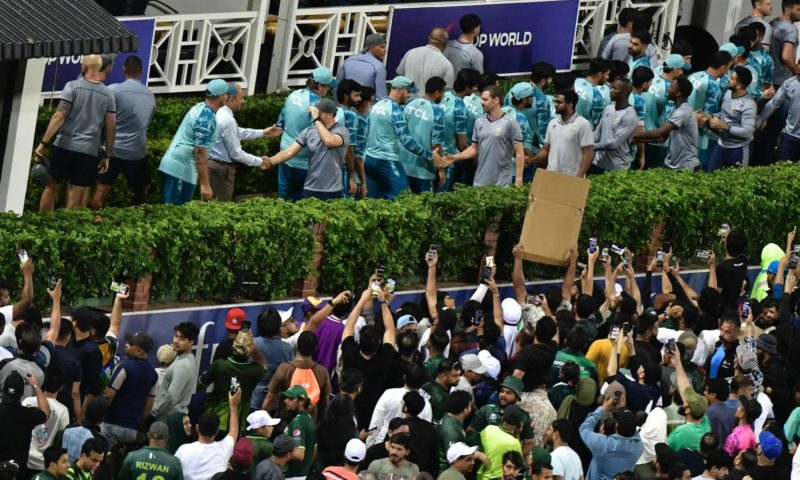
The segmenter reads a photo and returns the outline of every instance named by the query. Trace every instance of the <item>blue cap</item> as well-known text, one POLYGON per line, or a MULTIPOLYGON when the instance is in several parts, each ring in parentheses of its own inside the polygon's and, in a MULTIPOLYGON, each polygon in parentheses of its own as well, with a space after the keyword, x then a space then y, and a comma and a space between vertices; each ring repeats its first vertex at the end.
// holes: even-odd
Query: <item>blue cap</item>
POLYGON ((777 459, 783 449, 781 441, 772 433, 768 431, 762 431, 759 436, 759 443, 761 447, 763 455, 772 460, 777 459))
POLYGON ((206 93, 207 95, 216 97, 221 95, 226 94, 232 95, 236 93, 236 88, 232 85, 230 85, 225 81, 221 79, 215 79, 210 82, 207 86, 206 93))
POLYGON ((331 70, 326 67, 318 67, 312 71, 311 76, 314 81, 319 84, 323 85, 327 85, 333 89, 337 88, 338 83, 333 76, 331 70))
POLYGON ((513 86, 510 90, 511 95, 518 100, 531 97, 534 95, 534 88, 532 84, 528 82, 519 82, 513 86))
POLYGON ((692 67, 691 64, 685 63, 684 59, 681 55, 675 54, 671 54, 667 56, 664 62, 664 66, 671 69, 675 69, 680 68, 684 70, 691 70, 692 67))
POLYGON ((391 88, 403 88, 407 89, 411 93, 417 93, 418 90, 414 83, 410 78, 403 76, 396 76, 391 82, 391 88))
POLYGON ((416 319, 411 315, 403 315, 398 319, 397 324, 397 329, 401 329, 409 325, 415 325, 418 323, 416 319))
POLYGON ((740 56, 744 54, 744 47, 740 46, 736 46, 735 44, 729 42, 721 45, 718 51, 729 53, 733 57, 740 56))
POLYGON ((775 260, 770 263, 766 271, 771 274, 775 275, 778 273, 779 261, 775 260))

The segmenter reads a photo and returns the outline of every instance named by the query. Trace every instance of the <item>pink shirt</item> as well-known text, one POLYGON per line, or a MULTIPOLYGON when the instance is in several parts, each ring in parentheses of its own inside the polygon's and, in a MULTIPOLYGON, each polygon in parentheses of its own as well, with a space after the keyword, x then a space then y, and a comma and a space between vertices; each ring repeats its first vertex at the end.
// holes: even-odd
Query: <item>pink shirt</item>
POLYGON ((756 445, 756 439, 752 427, 749 425, 740 425, 735 427, 725 440, 724 449, 731 457, 735 457, 739 452, 748 449, 755 449, 756 445))

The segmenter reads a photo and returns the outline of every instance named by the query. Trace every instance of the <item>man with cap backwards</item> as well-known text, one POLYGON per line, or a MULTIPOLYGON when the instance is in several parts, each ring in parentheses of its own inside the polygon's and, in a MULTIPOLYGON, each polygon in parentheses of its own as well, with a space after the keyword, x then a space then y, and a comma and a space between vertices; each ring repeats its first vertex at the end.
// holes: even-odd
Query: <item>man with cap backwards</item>
POLYGON ((27 465, 31 435, 31 430, 36 426, 44 423, 50 413, 49 405, 42 390, 37 383, 36 377, 32 376, 27 377, 29 385, 33 388, 37 401, 37 407, 24 407, 20 403, 25 387, 25 383, 22 376, 16 371, 12 371, 5 379, 2 388, 2 403, 0 403, 0 423, 3 427, 3 433, 0 437, 0 462, 7 460, 14 460, 19 467, 27 465))
POLYGON ((283 472, 287 464, 291 459, 294 451, 299 444, 297 440, 290 436, 285 434, 281 434, 276 437, 273 444, 273 450, 270 458, 264 460, 257 464, 252 475, 253 480, 283 480, 284 476, 283 472))
POLYGON ((378 101, 387 97, 386 82, 386 69, 383 63, 386 52, 386 39, 384 34, 374 33, 366 37, 362 53, 350 57, 345 60, 337 73, 337 80, 341 81, 347 79, 356 81, 362 88, 362 97, 368 99, 374 94, 378 101))
POLYGON ((169 435, 169 430, 167 424, 157 420, 150 427, 148 431, 148 446, 131 452, 125 457, 118 476, 118 480, 134 480, 141 477, 148 478, 154 478, 158 476, 167 480, 183 480, 183 470, 180 461, 168 452, 166 448, 169 435))
POLYGON ((392 199, 408 188, 406 173, 400 160, 401 147, 427 162, 433 161, 434 166, 441 167, 445 165, 439 154, 428 146, 422 145, 414 139, 409 129, 402 106, 408 102, 417 89, 413 81, 407 77, 399 76, 392 80, 389 95, 375 104, 370 111, 367 144, 364 158, 369 197, 392 199))
POLYGON ((462 442, 457 442, 450 446, 447 452, 447 460, 450 466, 449 468, 440 474, 437 480, 465 480, 465 475, 469 473, 473 468, 475 463, 475 459, 474 455, 477 449, 476 445, 471 447, 462 442))
MULTIPOLYGON (((532 161, 534 154, 537 149, 534 145, 534 139, 538 137, 534 125, 531 124, 526 116, 526 111, 532 111, 533 107, 535 88, 530 82, 519 82, 512 87, 504 98, 503 107, 503 111, 515 118, 520 127, 522 133, 524 154, 525 154, 525 166, 523 178, 525 180, 532 178, 534 168, 527 168, 532 161)), ((515 164, 515 160, 512 156, 512 172, 516 172, 515 164)))
MULTIPOLYGON (((509 407, 516 406, 522 397, 523 387, 522 379, 509 375, 501 383, 496 403, 488 404, 478 409, 467 430, 468 443, 477 444, 481 432, 489 425, 501 426, 505 410, 509 407)), ((523 450, 526 454, 534 447, 534 432, 530 416, 526 411, 521 411, 521 422, 520 439, 523 445, 523 450)))
MULTIPOLYGON (((671 83, 683 75, 684 71, 691 69, 691 65, 685 63, 684 58, 678 54, 671 54, 666 59, 663 65, 663 72, 652 80, 648 95, 644 95, 646 116, 644 130, 649 131, 657 129, 667 122, 673 107, 670 103, 668 97, 671 83)), ((655 144, 647 144, 646 149, 646 168, 661 167, 669 151, 667 142, 655 144)))
POLYGON ((210 200, 213 196, 208 173, 208 163, 209 151, 216 141, 217 131, 216 113, 226 102, 229 94, 235 94, 235 88, 229 86, 224 80, 216 79, 209 82, 205 95, 205 101, 195 105, 186 114, 168 149, 162 158, 159 167, 161 173, 163 197, 165 204, 182 205, 192 200, 195 188, 199 181, 202 200, 210 200))
POLYGON ((252 432, 246 436, 252 441, 253 451, 252 467, 254 467, 263 460, 268 458, 272 455, 273 446, 270 440, 275 426, 280 423, 280 419, 271 417, 265 410, 257 410, 247 415, 247 421, 248 425, 247 430, 252 432))
POLYGON ((350 439, 346 445, 344 453, 344 466, 329 466, 323 470, 322 475, 328 480, 359 480, 358 469, 361 463, 364 459, 366 455, 366 446, 360 439, 350 439))
POLYGON ((243 322, 247 321, 247 316, 244 310, 237 308, 230 308, 226 314, 225 327, 228 333, 228 337, 218 345, 214 353, 213 360, 225 359, 232 355, 232 349, 234 341, 243 326, 243 322))
MULTIPOLYGON (((336 89, 337 83, 329 69, 325 67, 320 67, 313 70, 306 83, 306 87, 292 92, 287 98, 275 126, 283 129, 280 145, 281 152, 290 149, 304 130, 317 124, 318 113, 312 113, 308 108, 315 105, 332 89, 336 89)), ((303 143, 300 150, 284 160, 289 160, 286 164, 279 167, 278 174, 278 185, 280 198, 295 201, 302 198, 309 162, 311 156, 310 145, 303 143)), ((345 141, 343 151, 346 151, 347 141, 345 141)))
POLYGON ((103 435, 108 441, 110 448, 117 444, 134 442, 136 438, 140 419, 149 415, 155 399, 158 376, 154 368, 148 361, 148 354, 153 346, 153 339, 145 332, 126 333, 124 350, 128 358, 116 367, 103 394, 109 403, 108 410, 101 428, 103 435))
MULTIPOLYGON (((314 197, 323 200, 328 200, 342 197, 343 193, 342 175, 345 159, 350 141, 350 133, 346 127, 336 122, 337 106, 331 99, 320 99, 315 106, 309 106, 307 111, 314 124, 300 131, 291 144, 286 147, 281 143, 282 151, 267 159, 270 167, 298 158, 304 152, 310 152, 310 156, 307 160, 301 197, 306 198, 314 197)), ((279 167, 298 170, 288 163, 279 167)), ((285 170, 279 170, 279 179, 283 178, 285 170)))
POLYGON ((462 367, 462 375, 457 385, 451 388, 454 390, 461 390, 469 392, 474 398, 473 387, 481 382, 484 374, 488 371, 488 367, 484 365, 480 357, 474 353, 469 353, 461 356, 460 360, 462 367))

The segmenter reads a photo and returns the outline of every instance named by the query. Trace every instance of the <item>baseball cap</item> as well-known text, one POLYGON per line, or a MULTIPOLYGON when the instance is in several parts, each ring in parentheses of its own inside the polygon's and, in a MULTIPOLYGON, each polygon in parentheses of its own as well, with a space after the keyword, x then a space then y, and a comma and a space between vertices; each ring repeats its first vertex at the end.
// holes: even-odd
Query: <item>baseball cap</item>
POLYGON ((706 413, 708 407, 708 403, 705 397, 697 393, 690 387, 681 392, 681 396, 688 405, 692 416, 696 417, 700 417, 706 413))
POLYGON ((254 430, 266 426, 274 426, 281 422, 279 419, 272 418, 266 411, 262 410, 258 410, 251 413, 247 416, 247 421, 249 425, 247 430, 254 430))
POLYGON ((385 35, 380 33, 374 33, 367 36, 364 42, 364 51, 374 46, 383 45, 387 44, 386 40, 385 35))
POLYGON ((512 375, 508 375, 503 381, 500 386, 507 388, 513 391, 516 395, 518 400, 520 400, 524 389, 522 380, 512 375))
POLYGON ((309 313, 314 312, 319 309, 322 302, 318 297, 309 296, 304 299, 302 307, 303 314, 306 315, 309 313))
POLYGON ((607 385, 604 394, 603 392, 604 397, 604 401, 614 397, 616 392, 619 391, 624 395, 626 392, 624 387, 619 381, 615 381, 607 385))
POLYGON ((411 315, 403 315, 398 319, 397 324, 397 329, 400 329, 406 327, 406 326, 414 324, 414 325, 418 323, 416 319, 411 315))
POLYGON ((318 110, 323 113, 336 114, 337 112, 337 108, 336 103, 329 99, 325 98, 322 99, 315 105, 318 110))
POLYGON ((155 439, 166 440, 169 438, 169 429, 166 423, 162 421, 155 421, 150 427, 148 431, 148 435, 151 439, 155 439))
POLYGON ((414 83, 410 78, 403 76, 396 76, 391 82, 391 87, 396 89, 403 88, 407 89, 411 93, 417 93, 418 90, 414 83))
POLYGON ((295 447, 299 446, 299 439, 296 439, 286 434, 282 434, 274 439, 273 444, 273 453, 278 455, 276 456, 282 456, 292 451, 295 447))
POLYGON ((776 459, 780 454, 782 450, 782 443, 774 434, 768 431, 762 431, 759 436, 759 442, 763 454, 770 459, 776 459))
POLYGON ((514 85, 510 90, 511 95, 515 98, 519 100, 526 98, 532 97, 534 94, 534 89, 533 85, 529 82, 519 82, 514 85))
POLYGON ((19 467, 14 460, 7 460, 9 461, 0 462, 0 478, 5 479, 11 479, 15 478, 19 471, 19 467))
POLYGON ((471 447, 462 442, 458 442, 453 444, 448 448, 447 453, 447 460, 449 464, 453 463, 463 456, 471 455, 475 453, 478 447, 476 446, 471 447))
POLYGON ((7 376, 3 385, 3 402, 6 403, 11 402, 18 403, 23 394, 24 388, 24 382, 23 378, 18 371, 14 370, 7 376))
POLYGON ((500 374, 501 366, 499 361, 487 350, 482 350, 478 352, 478 356, 483 364, 487 367, 487 375, 496 380, 500 374))
POLYGON ((145 353, 149 353, 153 346, 153 339, 147 332, 143 331, 132 333, 125 333, 125 340, 129 345, 134 346, 139 346, 145 353))
POLYGON ((281 319, 281 323, 283 323, 293 318, 293 308, 295 307, 291 307, 287 310, 277 310, 278 313, 281 319))
POLYGON ((170 344, 164 344, 159 347, 156 354, 157 358, 160 363, 170 364, 176 359, 177 353, 170 344))
POLYGON ((213 79, 207 86, 206 93, 207 95, 216 97, 225 94, 236 94, 236 88, 228 85, 228 83, 221 79, 213 79))
POLYGON ((768 265, 767 272, 772 274, 775 275, 777 274, 779 265, 779 260, 774 260, 776 261, 773 261, 768 265))
POLYGON ((286 398, 300 398, 306 400, 308 399, 307 393, 304 387, 300 385, 294 385, 280 393, 280 395, 286 398))
POLYGON ((511 405, 505 408, 503 416, 503 423, 514 426, 520 426, 522 422, 523 411, 516 405, 511 405))
POLYGON ((318 67, 311 72, 311 77, 316 83, 329 86, 333 89, 337 89, 338 83, 335 79, 330 69, 326 67, 318 67))
POLYGON ((739 56, 743 55, 744 51, 744 47, 736 45, 730 42, 721 45, 718 51, 729 53, 733 57, 739 56))
POLYGON ((522 310, 520 305, 515 299, 511 298, 507 298, 502 301, 501 306, 503 314, 503 318, 504 322, 510 325, 517 325, 521 318, 522 314, 522 310))
POLYGON ((233 452, 229 460, 231 464, 241 466, 248 465, 252 462, 254 450, 252 441, 246 437, 239 438, 234 447, 233 452))
POLYGON ((237 308, 231 308, 227 313, 226 317, 225 326, 226 329, 236 331, 240 330, 242 327, 242 323, 246 318, 246 314, 243 309, 237 308))
POLYGON ((676 54, 671 54, 667 56, 664 62, 664 66, 671 69, 675 69, 680 68, 684 70, 691 70, 692 67, 691 64, 685 63, 683 56, 676 54))
POLYGON ((366 455, 366 448, 365 443, 358 439, 350 439, 346 445, 345 452, 345 458, 351 462, 359 462, 363 461, 366 455))
POLYGON ((481 375, 487 372, 487 368, 482 362, 479 356, 475 354, 465 354, 460 359, 463 371, 472 371, 476 373, 481 375))

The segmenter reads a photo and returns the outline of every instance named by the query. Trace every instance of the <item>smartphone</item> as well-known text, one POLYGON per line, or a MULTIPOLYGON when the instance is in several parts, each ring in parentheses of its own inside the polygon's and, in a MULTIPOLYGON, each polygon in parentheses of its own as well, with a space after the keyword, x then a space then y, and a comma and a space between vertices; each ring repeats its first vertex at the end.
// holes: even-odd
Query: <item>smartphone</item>
POLYGON ((613 402, 614 406, 618 406, 619 403, 621 399, 622 393, 621 391, 615 391, 614 394, 614 398, 613 402))
POLYGON ((239 388, 239 383, 238 378, 237 376, 233 376, 231 377, 230 386, 230 392, 233 396, 239 388))
POLYGON ((616 254, 621 256, 624 254, 625 250, 625 248, 617 246, 618 245, 612 244, 611 247, 611 251, 616 254))
POLYGON ((618 338, 620 329, 618 326, 616 326, 611 330, 611 334, 610 337, 612 341, 612 342, 616 342, 618 338))
POLYGON ((745 301, 742 305, 740 313, 740 318, 745 319, 750 315, 751 311, 751 306, 749 301, 745 301))
POLYGON ((60 279, 56 276, 50 276, 49 283, 49 289, 52 290, 56 287, 59 280, 60 279))
POLYGON ((435 259, 438 255, 438 251, 439 245, 435 244, 431 244, 427 253, 426 254, 426 260, 431 260, 435 259))
POLYGON ((28 260, 29 258, 26 250, 22 249, 21 249, 17 252, 20 263, 21 264, 25 264, 28 260))
POLYGON ((676 349, 676 343, 674 339, 669 339, 671 340, 668 340, 667 348, 670 353, 674 353, 676 349))
POLYGON ((660 249, 657 251, 656 258, 656 266, 659 267, 663 267, 664 260, 665 254, 664 250, 660 249))
POLYGON ((371 283, 370 288, 370 292, 372 297, 376 297, 380 294, 381 288, 381 282, 377 280, 375 280, 371 283))
POLYGON ((388 293, 394 293, 395 289, 396 283, 395 279, 391 278, 390 278, 386 280, 386 288, 388 293))
POLYGON ((485 261, 486 265, 487 266, 491 268, 495 267, 494 257, 492 256, 487 256, 485 261))
POLYGON ((609 261, 609 250, 607 247, 602 249, 601 253, 600 260, 603 264, 609 261))
POLYGON ((627 252, 623 254, 623 267, 626 268, 630 266, 631 262, 631 254, 627 252))
POLYGON ((477 326, 481 324, 479 323, 483 320, 484 316, 484 312, 481 310, 476 310, 473 318, 472 319, 472 325, 477 326))
POLYGON ((788 266, 789 270, 793 270, 797 268, 798 262, 799 257, 800 259, 800 253, 793 251, 790 255, 788 266))
POLYGON ((670 252, 672 247, 671 248, 671 243, 669 240, 665 240, 662 244, 662 250, 666 253, 670 252))
POLYGON ((711 255, 711 251, 709 250, 697 250, 695 253, 695 257, 699 259, 705 260, 709 259, 711 255))
POLYGON ((590 237, 589 240, 589 253, 593 254, 594 253, 596 252, 598 245, 597 238, 595 237, 590 237))
POLYGON ((632 329, 632 325, 630 322, 626 322, 624 323, 623 324, 622 328, 624 335, 628 336, 632 329))
POLYGON ((383 280, 383 276, 385 272, 385 268, 383 264, 378 264, 376 267, 375 272, 377 276, 377 279, 382 282, 383 280))
POLYGON ((579 262, 577 262, 576 267, 576 271, 575 276, 576 274, 576 280, 580 279, 582 276, 584 270, 586 269, 587 265, 583 263, 579 262))
POLYGON ((486 266, 482 267, 481 274, 481 282, 485 282, 491 277, 492 271, 492 267, 485 265, 486 266))
POLYGON ((728 234, 730 233, 731 229, 730 225, 727 223, 722 223, 717 233, 720 238, 723 239, 727 238, 728 234))
POLYGON ((125 295, 129 293, 129 286, 126 284, 113 281, 112 281, 110 286, 110 290, 115 293, 119 293, 120 294, 125 295))

